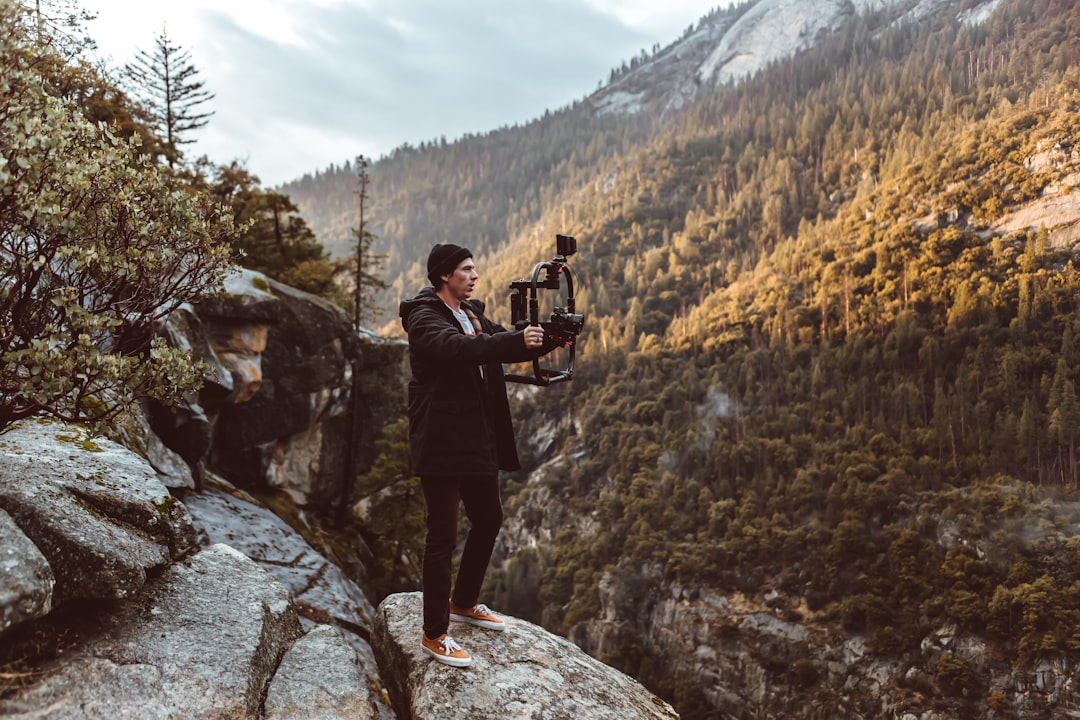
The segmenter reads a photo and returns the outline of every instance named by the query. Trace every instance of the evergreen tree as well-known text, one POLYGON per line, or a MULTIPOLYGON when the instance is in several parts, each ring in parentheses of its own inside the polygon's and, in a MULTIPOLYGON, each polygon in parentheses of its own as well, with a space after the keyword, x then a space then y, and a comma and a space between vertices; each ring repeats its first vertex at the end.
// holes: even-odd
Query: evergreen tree
POLYGON ((334 280, 339 270, 328 258, 323 248, 298 212, 298 208, 288 195, 262 189, 258 178, 237 162, 217 167, 214 181, 208 189, 211 196, 231 209, 241 232, 233 246, 241 253, 238 262, 243 266, 264 273, 272 278, 311 293, 320 295, 332 301, 340 301, 334 280))
POLYGON ((164 155, 171 168, 183 156, 178 146, 195 142, 188 134, 205 126, 213 112, 198 112, 197 108, 213 98, 213 94, 204 89, 206 83, 197 79, 198 69, 192 64, 189 52, 172 43, 164 28, 156 38, 153 52, 139 50, 134 62, 125 66, 124 72, 135 96, 142 100, 141 115, 163 140, 159 152, 164 155))
POLYGON ((368 171, 369 163, 365 156, 361 155, 356 158, 356 171, 358 179, 358 188, 356 192, 359 205, 359 224, 353 230, 355 245, 353 316, 354 327, 359 328, 364 318, 374 318, 379 310, 375 305, 375 299, 380 291, 386 289, 387 285, 377 272, 381 267, 383 257, 374 253, 372 244, 377 237, 368 230, 368 220, 365 214, 369 179, 368 171))
POLYGON ((1077 398, 1075 386, 1069 375, 1069 368, 1063 356, 1059 361, 1052 387, 1048 410, 1050 411, 1049 426, 1050 431, 1058 443, 1061 454, 1061 477, 1063 482, 1076 483, 1076 433, 1080 423, 1080 402, 1077 398))

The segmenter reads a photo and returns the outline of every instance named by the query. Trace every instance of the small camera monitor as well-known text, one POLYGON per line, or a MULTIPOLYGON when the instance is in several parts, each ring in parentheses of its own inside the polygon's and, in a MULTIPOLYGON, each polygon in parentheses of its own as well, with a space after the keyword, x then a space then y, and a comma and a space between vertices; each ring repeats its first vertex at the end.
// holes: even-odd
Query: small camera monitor
POLYGON ((556 234, 557 248, 557 255, 565 258, 571 256, 576 252, 577 248, 576 238, 570 235, 556 234))

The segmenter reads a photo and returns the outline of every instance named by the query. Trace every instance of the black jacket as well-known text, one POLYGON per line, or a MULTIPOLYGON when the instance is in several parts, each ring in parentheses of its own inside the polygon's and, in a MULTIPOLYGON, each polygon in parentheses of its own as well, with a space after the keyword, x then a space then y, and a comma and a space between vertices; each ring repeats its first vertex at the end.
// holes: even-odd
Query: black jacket
POLYGON ((527 361, 541 353, 525 348, 522 331, 508 331, 483 317, 484 304, 478 301, 463 301, 480 320, 483 333, 474 337, 466 335, 448 307, 429 286, 412 299, 401 302, 399 312, 403 327, 408 334, 412 378, 409 385, 410 455, 412 471, 418 475, 472 475, 520 469, 505 386, 502 363, 527 361))

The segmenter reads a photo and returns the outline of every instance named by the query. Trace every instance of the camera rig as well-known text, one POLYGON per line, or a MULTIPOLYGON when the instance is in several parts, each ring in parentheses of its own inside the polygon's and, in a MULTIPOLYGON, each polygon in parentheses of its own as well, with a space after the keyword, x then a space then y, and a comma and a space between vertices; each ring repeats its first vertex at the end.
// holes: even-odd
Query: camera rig
POLYGON ((510 283, 511 316, 514 329, 519 330, 531 325, 543 327, 549 340, 567 349, 565 368, 555 369, 542 367, 538 358, 533 360, 533 376, 508 374, 505 379, 514 382, 545 386, 572 379, 574 372, 575 346, 584 324, 584 315, 575 312, 574 285, 573 273, 566 259, 577 251, 577 240, 570 235, 556 234, 557 253, 553 260, 536 263, 530 278, 515 280, 510 283), (539 289, 560 291, 564 278, 567 291, 565 307, 554 307, 548 321, 540 322, 540 305, 538 294, 539 289))

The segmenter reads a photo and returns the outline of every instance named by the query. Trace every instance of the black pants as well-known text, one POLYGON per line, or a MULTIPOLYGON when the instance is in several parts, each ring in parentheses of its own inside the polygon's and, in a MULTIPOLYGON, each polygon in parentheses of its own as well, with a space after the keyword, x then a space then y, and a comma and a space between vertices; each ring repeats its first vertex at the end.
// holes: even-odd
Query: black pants
POLYGON ((449 598, 459 607, 471 607, 477 603, 503 517, 497 474, 474 476, 429 475, 421 478, 427 509, 427 532, 423 563, 423 629, 428 638, 434 639, 447 632, 449 624, 449 598), (471 525, 462 554, 457 576, 451 595, 452 555, 457 542, 459 504, 463 504, 471 525))

